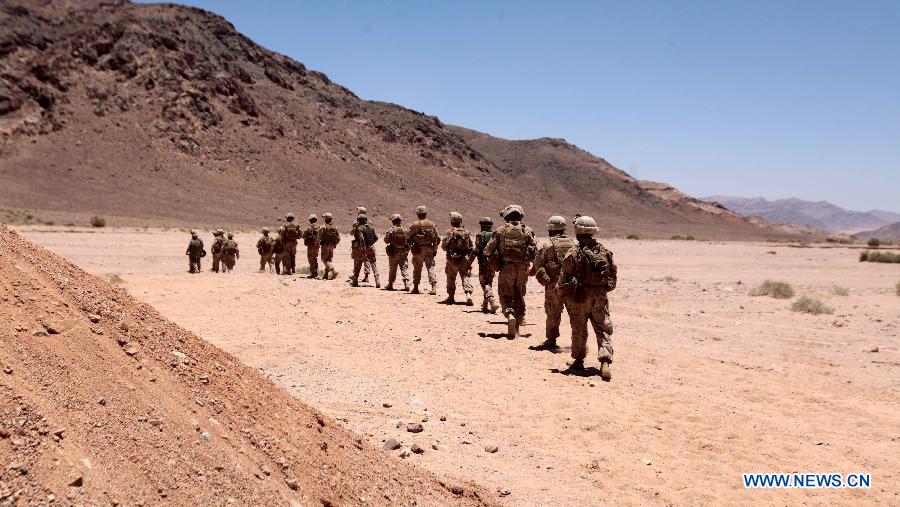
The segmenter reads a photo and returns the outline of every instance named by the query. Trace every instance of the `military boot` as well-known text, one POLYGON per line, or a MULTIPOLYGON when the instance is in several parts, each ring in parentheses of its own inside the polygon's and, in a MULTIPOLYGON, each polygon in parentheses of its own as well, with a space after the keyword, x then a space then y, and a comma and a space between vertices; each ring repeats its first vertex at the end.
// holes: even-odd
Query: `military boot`
POLYGON ((432 287, 430 293, 430 295, 437 295, 437 284, 433 282, 432 287))
POLYGON ((578 371, 576 372, 584 371, 584 363, 583 359, 577 359, 566 363, 570 371, 578 371))
POLYGON ((377 274, 374 276, 375 280, 375 286, 376 288, 380 288, 381 286, 379 277, 377 274))
POLYGON ((407 281, 404 281, 404 291, 409 291, 409 285, 407 281))
POLYGON ((481 309, 482 313, 488 313, 488 299, 484 297, 481 309))
POLYGON ((414 294, 420 294, 419 288, 418 285, 414 285, 414 286, 411 292, 409 293, 414 294))
POLYGON ((365 273, 363 278, 362 281, 364 283, 368 283, 369 281, 369 273, 365 273))
POLYGON ((538 345, 528 347, 531 350, 539 351, 548 350, 552 351, 557 349, 558 351, 559 347, 556 343, 556 340, 548 338, 545 341, 538 345))
POLYGON ((609 382, 611 379, 611 363, 607 361, 603 361, 601 364, 601 378, 605 381, 609 382))
POLYGON ((492 314, 496 314, 500 307, 494 300, 491 300, 490 304, 491 306, 490 310, 492 314))
POLYGON ((389 291, 393 291, 395 290, 392 284, 388 284, 387 286, 386 284, 385 290, 389 291))
POLYGON ((517 334, 517 321, 514 315, 510 314, 507 318, 508 329, 507 334, 507 339, 511 340, 515 339, 517 334))
POLYGON ((466 306, 474 306, 474 304, 471 296, 472 295, 467 293, 466 296, 466 306))

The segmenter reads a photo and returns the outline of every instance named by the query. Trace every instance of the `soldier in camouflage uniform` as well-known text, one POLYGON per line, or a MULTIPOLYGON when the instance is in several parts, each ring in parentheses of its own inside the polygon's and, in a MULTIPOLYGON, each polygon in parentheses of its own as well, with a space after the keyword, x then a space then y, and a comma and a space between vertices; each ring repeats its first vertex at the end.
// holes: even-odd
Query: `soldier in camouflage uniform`
POLYGON ((365 215, 360 214, 357 218, 357 225, 351 251, 354 264, 353 272, 351 280, 351 284, 354 288, 359 286, 359 274, 364 262, 368 261, 371 266, 376 284, 376 288, 380 288, 380 281, 376 263, 376 256, 374 246, 377 241, 377 234, 365 215))
POLYGON ((235 265, 237 259, 239 259, 239 250, 237 242, 234 239, 233 233, 228 233, 223 246, 222 257, 222 261, 226 272, 231 272, 235 265))
POLYGON ((476 236, 474 242, 474 248, 468 259, 468 263, 470 268, 476 257, 478 261, 479 275, 479 282, 483 292, 482 313, 490 312, 495 313, 499 308, 494 296, 492 287, 494 278, 494 272, 490 265, 490 261, 484 254, 484 250, 491 238, 493 222, 489 217, 484 217, 479 220, 480 231, 476 236))
POLYGON ((294 222, 295 218, 294 213, 288 213, 285 218, 287 222, 283 225, 282 240, 285 250, 283 261, 282 274, 287 275, 295 274, 296 268, 296 260, 297 244, 302 232, 300 226, 294 222))
POLYGON ((572 333, 572 354, 573 361, 569 363, 569 368, 574 371, 584 370, 584 359, 587 355, 588 321, 592 324, 598 343, 598 359, 601 365, 601 377, 608 382, 611 378, 611 363, 613 359, 613 347, 609 335, 612 331, 612 325, 608 321, 608 300, 607 293, 615 289, 617 282, 617 270, 612 253, 596 240, 594 236, 599 232, 596 222, 590 216, 583 216, 576 219, 575 232, 578 243, 577 247, 570 249, 563 261, 557 288, 563 299, 570 318, 572 333))
POLYGON ((500 266, 498 280, 498 291, 501 305, 508 324, 507 335, 510 340, 519 335, 520 328, 524 323, 526 309, 524 299, 526 292, 529 265, 536 253, 534 234, 531 228, 521 223, 524 216, 524 209, 518 205, 509 205, 500 213, 507 222, 492 233, 492 237, 485 248, 485 255, 489 257, 496 255, 500 266))
POLYGON ((384 240, 387 244, 386 251, 389 263, 389 277, 386 290, 394 290, 393 284, 396 278, 398 267, 400 271, 405 291, 409 290, 408 260, 409 244, 406 231, 402 228, 402 220, 400 214, 395 214, 391 216, 392 226, 385 234, 384 240))
POLYGON ((450 212, 451 225, 441 243, 441 247, 446 253, 446 263, 445 272, 447 279, 447 292, 448 296, 444 304, 455 304, 456 279, 459 274, 466 298, 466 306, 473 306, 472 297, 473 288, 470 277, 470 265, 467 258, 473 251, 473 244, 470 233, 462 226, 463 216, 456 212, 450 212))
POLYGON ((224 230, 218 228, 214 233, 214 240, 211 247, 212 259, 212 271, 218 273, 220 270, 220 264, 223 246, 225 241, 224 230))
POLYGON ((427 268, 428 276, 431 287, 430 295, 437 295, 437 279, 434 271, 437 248, 440 243, 440 238, 434 223, 427 219, 427 210, 425 206, 419 206, 416 211, 418 220, 413 223, 408 230, 407 237, 412 243, 411 249, 413 265, 413 289, 411 293, 418 294, 423 264, 427 268))
POLYGON ((330 212, 322 215, 325 223, 319 230, 319 242, 321 254, 321 259, 324 265, 323 280, 333 280, 337 275, 333 263, 333 257, 334 251, 340 240, 340 235, 333 223, 333 216, 330 212))
POLYGON ((189 273, 197 273, 201 272, 201 259, 205 252, 203 243, 196 232, 191 231, 191 239, 185 254, 189 257, 189 273))
MULTIPOLYGON (((350 231, 351 241, 351 251, 353 249, 357 231, 359 224, 358 220, 355 220, 351 225, 350 231)), ((368 260, 364 260, 363 267, 364 276, 362 282, 368 282, 370 277, 371 267, 368 260)), ((367 208, 359 206, 361 207, 357 207, 357 218, 360 216, 367 216, 367 208)), ((348 279, 348 281, 352 281, 352 274, 348 279)))
POLYGON ((302 237, 307 250, 307 257, 310 271, 309 278, 316 278, 318 274, 318 257, 320 252, 319 233, 320 227, 316 223, 318 219, 314 213, 309 216, 309 225, 303 233, 302 237))
POLYGON ((285 254, 285 250, 282 237, 284 229, 280 225, 276 230, 276 234, 273 243, 273 251, 271 263, 273 264, 276 274, 281 274, 282 267, 285 254))
POLYGON ((544 307, 546 316, 546 340, 541 344, 530 348, 534 350, 553 350, 558 349, 557 340, 560 334, 559 330, 564 304, 557 292, 556 288, 560 273, 563 260, 568 252, 578 244, 575 240, 565 235, 566 227, 565 217, 553 216, 548 221, 549 240, 540 247, 536 255, 532 270, 536 279, 545 289, 544 307))
POLYGON ((271 263, 274 249, 275 241, 269 234, 269 229, 264 227, 262 230, 262 235, 257 242, 256 247, 260 257, 260 266, 259 271, 264 272, 271 263))

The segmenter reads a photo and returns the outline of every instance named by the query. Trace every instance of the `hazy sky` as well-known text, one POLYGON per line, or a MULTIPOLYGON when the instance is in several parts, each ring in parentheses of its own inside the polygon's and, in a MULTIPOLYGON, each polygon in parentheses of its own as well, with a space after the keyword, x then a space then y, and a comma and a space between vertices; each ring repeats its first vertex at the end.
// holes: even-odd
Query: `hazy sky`
POLYGON ((440 117, 444 121, 507 138, 562 137, 606 159, 636 177, 668 182, 697 197, 715 194, 823 199, 854 209, 884 208, 900 212, 900 1, 759 1, 691 0, 586 2, 388 1, 278 1, 192 0, 184 2, 220 13, 254 41, 322 71, 363 98, 390 101, 440 117))

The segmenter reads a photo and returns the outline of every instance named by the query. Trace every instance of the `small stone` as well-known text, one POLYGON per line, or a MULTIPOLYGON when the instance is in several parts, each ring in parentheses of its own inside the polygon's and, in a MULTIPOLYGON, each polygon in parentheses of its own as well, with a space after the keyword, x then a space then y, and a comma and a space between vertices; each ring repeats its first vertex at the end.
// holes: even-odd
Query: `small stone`
POLYGON ((316 420, 319 425, 320 426, 324 427, 325 426, 325 422, 324 417, 320 414, 316 414, 316 420))
POLYGON ((271 476, 272 472, 272 471, 267 465, 263 465, 261 468, 262 473, 266 475, 267 476, 271 476))
POLYGON ((125 346, 127 343, 128 345, 128 340, 123 336, 119 336, 116 338, 118 345, 123 346, 125 346))
POLYGON ((426 451, 418 444, 413 444, 410 449, 413 453, 418 454, 422 454, 426 451))
POLYGON ((430 419, 426 416, 425 415, 422 419, 422 423, 428 422, 429 420, 430 419))
POLYGON ((203 375, 199 377, 200 382, 204 384, 209 384, 210 381, 208 376, 207 375, 203 375))
POLYGON ((419 423, 408 423, 406 428, 408 432, 413 433, 419 433, 423 431, 424 429, 423 425, 419 423))
POLYGON ((649 458, 645 458, 647 457, 643 458, 642 459, 641 461, 646 465, 650 465, 652 464, 652 460, 649 458))
POLYGON ((291 478, 287 478, 286 477, 285 482, 289 487, 289 488, 293 490, 297 490, 298 488, 298 484, 296 479, 291 478))
POLYGON ((212 438, 211 434, 208 432, 203 432, 202 431, 201 436, 205 442, 211 442, 212 438))
POLYGON ((385 441, 383 448, 384 450, 391 451, 401 448, 401 444, 396 438, 390 438, 385 441))
POLYGON ((98 323, 100 320, 100 316, 92 313, 88 315, 88 317, 89 321, 93 323, 98 323))
POLYGON ((47 332, 43 330, 37 330, 39 331, 34 331, 32 334, 32 336, 37 337, 45 337, 49 336, 47 332))
POLYGON ((392 408, 392 404, 390 403, 383 403, 382 406, 384 408, 392 408))
POLYGON ((11 432, 8 430, 4 428, 0 428, 0 438, 1 438, 5 439, 10 437, 11 436, 11 432))
POLYGON ((437 444, 432 444, 431 447, 433 450, 437 450, 439 449, 437 444))
POLYGON ((148 421, 152 426, 157 427, 161 426, 163 423, 163 421, 159 419, 152 419, 148 421))
POLYGON ((450 491, 455 495, 460 496, 464 494, 464 490, 462 487, 454 485, 455 486, 450 486, 450 491))
POLYGON ((499 449, 498 446, 494 445, 489 445, 485 447, 485 451, 489 453, 497 453, 499 449))
POLYGON ((869 350, 870 353, 878 353, 880 350, 881 349, 877 346, 876 346, 869 350))
POLYGON ((395 427, 399 429, 400 428, 404 425, 403 421, 397 421, 395 427))
POLYGON ((77 487, 81 487, 83 484, 83 475, 79 473, 77 473, 71 476, 68 485, 70 486, 77 487))
POLYGON ((48 503, 52 503, 55 502, 56 498, 57 497, 53 494, 49 494, 47 497, 47 501, 48 503))
POLYGON ((195 400, 195 402, 198 406, 202 407, 206 404, 205 403, 201 398, 200 400, 199 398, 195 400))
POLYGON ((505 489, 504 489, 499 492, 500 497, 505 497, 510 495, 511 493, 509 490, 505 489))
POLYGON ((3 368, 3 370, 5 374, 11 374, 13 373, 13 369, 11 367, 7 366, 3 368))
POLYGON ((18 332, 22 332, 27 330, 28 329, 24 326, 20 325, 16 325, 14 329, 18 332))
POLYGON ((409 451, 405 450, 403 450, 399 455, 400 457, 405 459, 406 458, 410 455, 409 451))
POLYGON ((62 438, 65 431, 65 428, 59 428, 52 433, 52 434, 57 437, 61 439, 62 438))
POLYGON ((441 420, 439 421, 446 421, 447 419, 447 417, 442 415, 442 417, 441 415, 439 419, 441 420))
POLYGON ((97 401, 98 404, 102 406, 106 406, 107 405, 107 401, 106 399, 101 397, 97 401))
POLYGON ((130 356, 134 356, 138 353, 138 349, 132 346, 133 347, 129 347, 126 351, 126 354, 130 356))

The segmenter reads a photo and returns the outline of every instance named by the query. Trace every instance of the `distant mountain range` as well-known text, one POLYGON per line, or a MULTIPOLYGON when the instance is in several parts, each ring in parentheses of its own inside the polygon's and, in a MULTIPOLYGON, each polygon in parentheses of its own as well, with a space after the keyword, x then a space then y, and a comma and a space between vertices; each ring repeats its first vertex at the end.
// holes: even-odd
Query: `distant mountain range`
POLYGON ((900 221, 900 214, 891 211, 873 210, 864 212, 847 210, 826 201, 815 202, 792 198, 770 201, 764 198, 749 198, 725 196, 711 196, 703 199, 718 203, 732 211, 745 216, 758 216, 770 221, 786 223, 800 227, 809 226, 829 232, 851 234, 877 229, 900 221))

